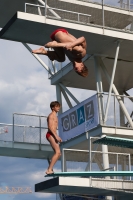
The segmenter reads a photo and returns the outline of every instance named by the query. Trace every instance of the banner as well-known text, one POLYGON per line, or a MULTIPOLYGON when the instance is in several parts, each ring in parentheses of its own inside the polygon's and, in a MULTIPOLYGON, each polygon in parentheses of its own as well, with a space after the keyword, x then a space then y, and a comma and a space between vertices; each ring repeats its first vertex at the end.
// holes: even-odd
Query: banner
POLYGON ((68 140, 76 136, 88 131, 93 128, 97 126, 99 123, 98 105, 97 100, 97 95, 95 95, 89 98, 72 108, 58 116, 59 124, 59 135, 62 139, 64 141, 68 140))

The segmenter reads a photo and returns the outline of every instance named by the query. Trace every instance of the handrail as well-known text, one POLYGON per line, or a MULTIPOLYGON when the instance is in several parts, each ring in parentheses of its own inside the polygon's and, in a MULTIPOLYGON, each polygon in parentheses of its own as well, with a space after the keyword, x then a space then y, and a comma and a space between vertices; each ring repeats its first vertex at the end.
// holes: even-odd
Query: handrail
POLYGON ((70 13, 77 14, 90 17, 91 15, 86 14, 82 13, 75 12, 61 9, 50 7, 49 6, 48 10, 51 9, 60 11, 64 11, 70 13))
MULTIPOLYGON (((54 10, 61 11, 70 13, 74 14, 78 14, 78 22, 79 20, 79 16, 81 15, 82 16, 86 16, 90 17, 92 16, 87 14, 75 12, 61 9, 51 7, 47 7, 48 10, 51 10, 49 9, 54 10)), ((36 4, 25 3, 25 13, 26 11, 26 5, 30 5, 34 7, 40 7, 45 8, 45 6, 35 5, 36 4)))

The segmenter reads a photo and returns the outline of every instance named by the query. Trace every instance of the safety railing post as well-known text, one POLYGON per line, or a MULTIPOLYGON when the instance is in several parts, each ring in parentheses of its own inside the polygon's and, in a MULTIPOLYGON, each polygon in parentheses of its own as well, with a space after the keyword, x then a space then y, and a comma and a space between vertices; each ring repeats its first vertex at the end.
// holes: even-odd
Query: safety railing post
POLYGON ((39 133, 40 137, 39 139, 40 139, 39 143, 40 149, 41 151, 41 116, 39 116, 39 128, 40 130, 39 131, 40 135, 39 133))
POLYGON ((89 171, 91 171, 91 137, 88 137, 89 142, 88 140, 89 144, 89 171))
POLYGON ((25 14, 26 12, 26 2, 25 4, 25 14))
POLYGON ((78 23, 79 21, 79 12, 78 14, 78 23))
POLYGON ((118 171, 118 153, 116 156, 116 171, 118 171))
POLYGON ((129 3, 128 8, 130 12, 130 0, 129 0, 129 3))
POLYGON ((13 115, 13 131, 12 140, 14 143, 14 112, 13 115))
POLYGON ((23 142, 26 142, 25 138, 26 128, 24 125, 23 137, 23 142))
MULTIPOLYGON (((131 158, 130 153, 128 157, 129 159, 129 171, 131 171, 131 158)), ((130 178, 132 178, 130 175, 129 180, 133 180, 130 178)))
POLYGON ((47 17, 47 0, 45 0, 45 17, 47 17))
POLYGON ((64 168, 65 165, 64 160, 64 149, 62 149, 61 164, 62 172, 66 171, 65 170, 65 166, 64 168))
POLYGON ((116 105, 115 94, 114 96, 114 124, 116 128, 116 105))
POLYGON ((105 19, 104 12, 104 0, 102 0, 102 19, 103 31, 103 35, 104 33, 105 20, 104 17, 105 19))

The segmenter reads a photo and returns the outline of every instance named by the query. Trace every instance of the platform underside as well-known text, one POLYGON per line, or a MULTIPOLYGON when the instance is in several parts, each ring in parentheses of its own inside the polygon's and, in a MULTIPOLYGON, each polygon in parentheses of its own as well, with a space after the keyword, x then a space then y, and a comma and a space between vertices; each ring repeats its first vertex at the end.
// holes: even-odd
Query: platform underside
MULTIPOLYGON (((92 137, 100 137, 101 135, 105 135, 115 137, 120 137, 124 138, 133 139, 133 130, 130 130, 118 128, 117 129, 109 127, 98 127, 100 128, 96 128, 89 131, 89 136, 92 137)), ((61 148, 72 149, 88 150, 89 146, 87 137, 86 133, 84 133, 80 135, 67 141, 61 145, 61 148)), ((86 151, 86 156, 84 152, 84 159, 82 156, 82 152, 78 152, 76 155, 74 152, 69 153, 69 150, 66 155, 66 160, 76 161, 82 162, 83 159, 86 163, 88 160, 88 154, 86 151), (76 160, 75 159, 75 154, 76 156, 76 160)), ((120 147, 110 146, 108 146, 108 151, 111 152, 117 152, 122 153, 131 154, 131 159, 133 159, 133 149, 120 147)), ((96 145, 97 145, 97 151, 102 151, 101 145, 100 144, 94 144, 92 143, 92 149, 94 152, 96 145)), ((114 156, 115 157, 111 157, 110 160, 111 163, 115 163, 116 161, 116 157, 114 156)), ((99 157, 97 157, 100 161, 100 154, 95 155, 99 157)), ((92 138, 92 142, 95 141, 92 138)), ((102 158, 101 159, 102 161, 102 158)))
POLYGON ((119 58, 124 60, 133 61, 132 51, 133 47, 133 34, 122 31, 115 29, 113 29, 105 28, 103 35, 103 28, 97 26, 89 25, 76 24, 71 22, 60 21, 55 19, 49 19, 42 16, 20 12, 17 12, 14 16, 5 26, 0 33, 0 37, 4 39, 15 41, 28 43, 40 45, 44 45, 45 44, 50 40, 50 36, 51 32, 60 27, 64 27, 72 34, 76 37, 84 36, 86 38, 88 46, 87 51, 88 54, 99 54, 106 55, 110 57, 114 57, 116 48, 116 41, 120 39, 122 39, 121 48, 119 58), (126 53, 124 52, 128 52, 128 54, 126 53))
POLYGON ((132 148, 133 150, 133 140, 131 139, 122 138, 118 137, 112 137, 106 136, 104 137, 103 137, 95 141, 94 144, 96 143, 97 144, 102 144, 112 146, 114 146, 126 148, 132 148))
POLYGON ((123 181, 111 179, 112 180, 98 179, 92 179, 92 181, 89 180, 91 179, 85 178, 81 178, 63 177, 58 177, 36 184, 35 187, 35 192, 52 193, 61 193, 83 195, 95 195, 114 196, 120 196, 122 195, 127 197, 128 199, 128 196, 132 196, 133 198, 133 182, 131 181, 123 181))
MULTIPOLYGON (((57 83, 61 83, 65 86, 68 87, 86 89, 93 90, 97 90, 96 85, 96 80, 95 69, 94 60, 92 56, 91 58, 87 60, 84 62, 87 67, 89 71, 89 75, 87 78, 83 78, 74 72, 72 64, 65 67, 60 71, 58 73, 51 77, 51 83, 52 85, 56 85, 57 83)), ((133 86, 133 81, 132 83, 133 77, 133 67, 133 62, 127 62, 122 60, 118 60, 116 70, 115 76, 114 83, 116 87, 119 92, 126 91, 132 88, 133 86)), ((111 78, 114 61, 115 60, 111 57, 109 58, 105 58, 104 57, 103 62, 107 69, 110 76, 111 78)), ((107 82, 107 78, 106 78, 104 73, 101 69, 102 81, 103 87, 103 91, 108 92, 109 90, 109 83, 107 82)), ((122 51, 121 48, 120 51, 122 51)))
POLYGON ((41 146, 38 144, 25 143, 11 142, 0 141, 0 156, 17 157, 25 158, 42 159, 46 159, 51 158, 54 152, 53 151, 50 145, 46 144, 41 146))
POLYGON ((36 0, 0 0, 0 28, 3 28, 6 24, 12 17, 17 11, 21 11, 24 12, 25 6, 24 4, 26 3, 30 3, 35 4, 36 2, 36 0))

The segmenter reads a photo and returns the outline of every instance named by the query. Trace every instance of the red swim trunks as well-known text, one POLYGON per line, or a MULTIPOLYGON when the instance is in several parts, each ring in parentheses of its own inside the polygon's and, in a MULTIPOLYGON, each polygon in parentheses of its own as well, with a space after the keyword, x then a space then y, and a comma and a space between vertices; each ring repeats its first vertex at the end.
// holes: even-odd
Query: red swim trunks
POLYGON ((52 134, 51 132, 47 132, 46 137, 47 141, 48 139, 52 134))
POLYGON ((68 33, 68 31, 64 29, 58 29, 54 31, 50 36, 51 39, 54 40, 55 40, 55 34, 60 31, 65 32, 63 33, 68 33))

